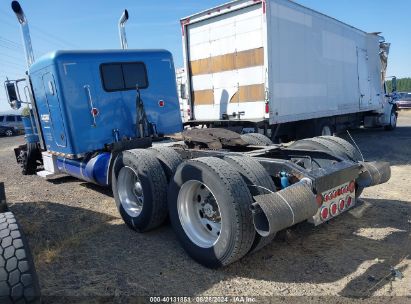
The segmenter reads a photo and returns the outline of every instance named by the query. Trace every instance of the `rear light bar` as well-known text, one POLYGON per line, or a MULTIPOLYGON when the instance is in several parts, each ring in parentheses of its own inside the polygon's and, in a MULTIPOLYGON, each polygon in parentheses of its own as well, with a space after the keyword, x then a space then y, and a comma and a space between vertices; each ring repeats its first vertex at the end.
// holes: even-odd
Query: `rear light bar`
MULTIPOLYGON (((356 190, 355 189, 356 186, 354 181, 353 181, 347 186, 345 186, 331 192, 323 196, 323 202, 327 202, 339 197, 348 193, 352 193, 356 190)), ((317 199, 317 203, 319 201, 318 197, 317 199)))

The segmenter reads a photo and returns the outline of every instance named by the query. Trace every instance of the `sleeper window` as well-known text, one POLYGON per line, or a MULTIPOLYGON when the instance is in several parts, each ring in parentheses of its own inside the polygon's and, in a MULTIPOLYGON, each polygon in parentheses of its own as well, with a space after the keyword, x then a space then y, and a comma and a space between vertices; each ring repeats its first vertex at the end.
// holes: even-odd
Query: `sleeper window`
POLYGON ((103 86, 105 90, 109 92, 131 90, 135 90, 137 85, 141 89, 148 88, 147 72, 144 63, 138 62, 133 62, 131 63, 114 63, 102 64, 100 67, 103 86))

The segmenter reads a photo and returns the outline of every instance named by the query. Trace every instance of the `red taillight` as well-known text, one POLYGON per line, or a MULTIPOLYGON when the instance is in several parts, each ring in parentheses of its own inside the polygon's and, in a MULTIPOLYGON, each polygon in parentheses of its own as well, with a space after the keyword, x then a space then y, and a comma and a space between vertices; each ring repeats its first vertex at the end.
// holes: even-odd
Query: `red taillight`
POLYGON ((265 113, 268 114, 269 114, 270 110, 269 105, 269 103, 266 103, 265 106, 265 113))
POLYGON ((320 214, 322 220, 326 220, 328 218, 329 212, 327 207, 325 207, 321 209, 320 214))
POLYGON ((339 202, 339 210, 342 211, 345 209, 345 202, 342 198, 339 202))
POLYGON ((352 202, 352 198, 351 197, 347 197, 346 202, 347 207, 349 208, 351 206, 352 202))
POLYGON ((338 208, 338 207, 336 203, 333 203, 330 207, 330 212, 332 216, 333 214, 333 216, 337 214, 338 208))
POLYGON ((348 186, 346 186, 342 188, 342 193, 345 194, 348 192, 348 186))
POLYGON ((348 191, 351 192, 351 193, 355 191, 355 182, 354 181, 350 182, 350 183, 348 187, 348 191))
POLYGON ((164 100, 159 100, 158 104, 160 108, 161 107, 164 107, 165 105, 165 104, 164 100))
POLYGON ((321 206, 323 203, 323 196, 320 194, 319 193, 316 197, 316 199, 318 206, 321 206))

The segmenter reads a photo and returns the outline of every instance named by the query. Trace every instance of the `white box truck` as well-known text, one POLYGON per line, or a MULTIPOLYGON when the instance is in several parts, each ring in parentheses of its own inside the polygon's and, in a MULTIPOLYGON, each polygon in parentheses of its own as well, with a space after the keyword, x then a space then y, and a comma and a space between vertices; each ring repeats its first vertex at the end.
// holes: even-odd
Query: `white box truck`
POLYGON ((191 125, 254 127, 273 137, 304 137, 329 134, 362 125, 368 127, 385 126, 387 130, 395 128, 397 115, 395 105, 385 91, 384 81, 389 45, 379 33, 367 33, 337 20, 288 0, 238 0, 204 11, 181 20, 185 68, 188 80, 187 87, 191 108, 191 125))

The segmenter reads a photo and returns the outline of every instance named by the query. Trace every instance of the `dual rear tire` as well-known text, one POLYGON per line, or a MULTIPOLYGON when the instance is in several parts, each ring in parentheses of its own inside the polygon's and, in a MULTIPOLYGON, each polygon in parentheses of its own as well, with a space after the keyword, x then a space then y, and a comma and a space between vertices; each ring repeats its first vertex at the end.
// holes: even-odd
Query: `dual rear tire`
POLYGON ((120 214, 125 223, 132 229, 141 232, 149 231, 158 227, 163 224, 168 215, 167 204, 167 194, 168 182, 172 177, 177 167, 182 161, 181 157, 173 149, 166 147, 158 147, 147 149, 137 149, 124 151, 119 154, 114 162, 112 170, 112 188, 115 201, 120 214))
POLYGON ((120 214, 127 225, 134 230, 144 232, 160 226, 169 214, 171 224, 182 246, 193 259, 211 269, 227 265, 241 258, 249 252, 260 249, 270 242, 272 238, 263 238, 256 234, 250 209, 253 195, 265 194, 276 191, 274 183, 262 165, 252 158, 239 156, 227 156, 223 159, 212 157, 205 157, 189 160, 184 163, 179 154, 170 148, 124 151, 116 158, 112 172, 112 184, 114 197, 120 214))

